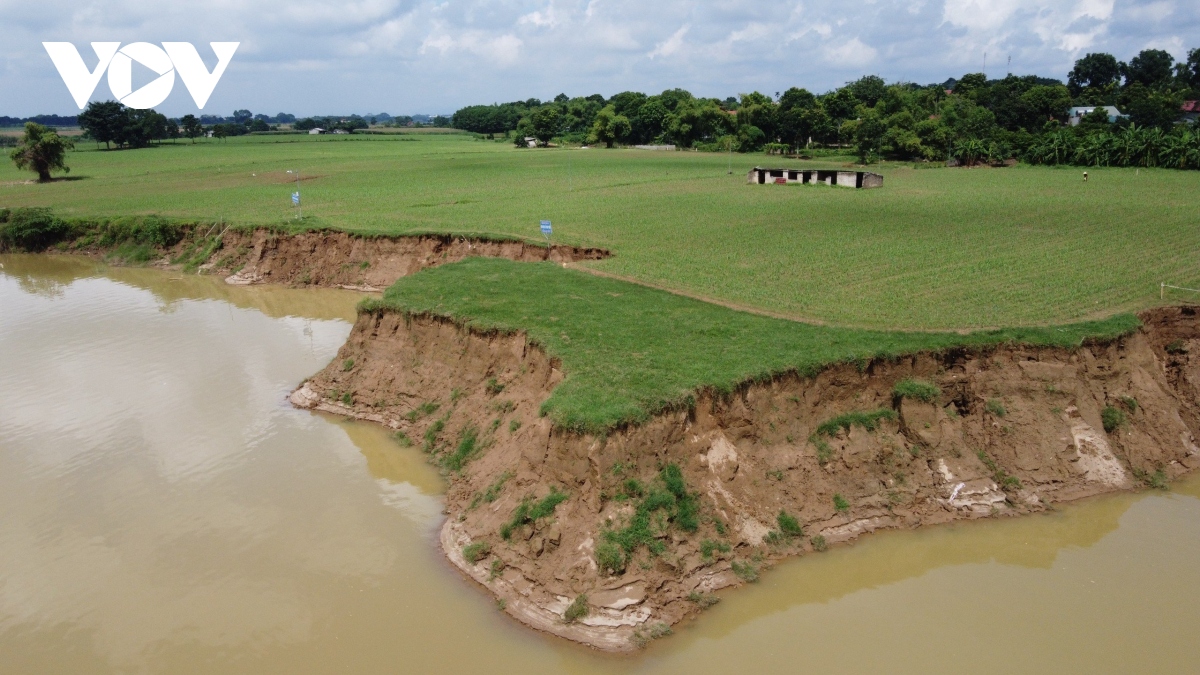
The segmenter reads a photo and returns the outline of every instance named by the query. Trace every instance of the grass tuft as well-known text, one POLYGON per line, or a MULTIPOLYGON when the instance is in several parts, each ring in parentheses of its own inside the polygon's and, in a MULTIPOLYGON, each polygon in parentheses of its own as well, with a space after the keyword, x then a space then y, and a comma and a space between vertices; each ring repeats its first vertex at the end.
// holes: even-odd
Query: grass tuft
POLYGON ((469 544, 463 548, 463 557, 472 564, 476 564, 490 553, 490 544, 485 541, 480 541, 469 544))
POLYGON ((803 537, 803 530, 796 518, 781 510, 777 517, 777 522, 780 532, 789 537, 803 537))
POLYGON ((573 623, 585 617, 589 614, 590 610, 587 596, 583 594, 579 594, 575 599, 567 608, 563 615, 564 623, 573 623))
POLYGON ((898 400, 905 398, 916 400, 927 403, 934 403, 941 395, 941 389, 936 384, 913 378, 907 378, 897 383, 893 389, 893 397, 898 400))
POLYGON ((548 517, 553 514, 557 506, 568 498, 567 493, 559 491, 556 487, 552 487, 550 493, 539 501, 535 501, 531 498, 524 499, 515 509, 510 520, 501 526, 500 533, 503 539, 510 540, 513 533, 519 528, 548 517))
POLYGON ((869 431, 874 431, 882 420, 895 420, 898 414, 890 408, 882 408, 872 411, 852 411, 828 420, 817 427, 817 433, 830 437, 834 436, 841 430, 849 431, 852 426, 859 426, 869 431))
POLYGON ((1126 415, 1120 410, 1111 406, 1107 406, 1101 412, 1102 426, 1107 433, 1111 433, 1126 423, 1126 415))

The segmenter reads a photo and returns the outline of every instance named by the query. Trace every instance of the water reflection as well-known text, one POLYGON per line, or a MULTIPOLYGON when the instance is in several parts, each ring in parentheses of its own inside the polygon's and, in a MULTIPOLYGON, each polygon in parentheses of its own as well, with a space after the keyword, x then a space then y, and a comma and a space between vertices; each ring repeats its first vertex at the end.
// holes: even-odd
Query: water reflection
POLYGON ((418 450, 395 445, 386 429, 291 409, 285 397, 300 380, 324 366, 346 339, 356 294, 226 286, 218 280, 99 265, 66 257, 0 256, 0 561, 0 672, 288 672, 689 673, 830 671, 851 672, 1188 672, 1200 654, 1193 641, 1177 638, 1200 629, 1200 587, 1193 569, 1200 552, 1200 479, 1182 483, 1173 492, 1099 498, 1042 516, 882 534, 847 547, 783 564, 640 656, 607 657, 525 630, 494 611, 490 600, 445 564, 436 548, 443 481, 418 450))

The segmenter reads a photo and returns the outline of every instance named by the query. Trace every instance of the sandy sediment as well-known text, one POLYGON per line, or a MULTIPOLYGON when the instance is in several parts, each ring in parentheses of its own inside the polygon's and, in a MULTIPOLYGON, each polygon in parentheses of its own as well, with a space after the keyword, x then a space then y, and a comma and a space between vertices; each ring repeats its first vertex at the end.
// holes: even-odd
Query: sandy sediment
POLYGON ((294 404, 386 424, 443 465, 474 434, 477 448, 459 471, 449 469, 448 516, 440 535, 447 559, 503 603, 507 614, 535 628, 608 651, 625 651, 700 611, 707 593, 739 584, 774 561, 854 539, 872 531, 1039 511, 1049 505, 1173 478, 1199 465, 1200 319, 1190 306, 1146 311, 1142 330, 1121 340, 1073 349, 1006 347, 978 351, 960 350, 829 368, 813 378, 787 373, 768 383, 747 384, 728 397, 699 392, 693 408, 664 413, 646 423, 595 436, 554 429, 538 408, 564 376, 561 366, 523 336, 474 333, 447 319, 390 312, 362 313, 337 359, 293 393, 294 404), (667 463, 676 463, 700 502, 700 528, 692 533, 663 522, 654 530, 663 552, 638 551, 620 575, 600 571, 595 555, 607 532, 624 526, 634 511, 634 499, 622 496, 630 477, 649 487, 667 463), (552 516, 516 526, 507 540, 499 534, 523 500, 544 498, 554 489, 568 494, 552 516), (857 426, 828 437, 815 434, 819 424, 844 413, 878 409, 895 411, 872 432, 857 426), (936 403, 893 399, 893 386, 908 376, 936 383, 943 393, 936 403), (781 536, 776 517, 783 510, 803 525, 804 536, 781 536), (571 623, 563 618, 569 604, 585 594, 589 612, 571 623), (1122 411, 1124 424, 1106 433, 1101 412, 1109 407, 1122 411))

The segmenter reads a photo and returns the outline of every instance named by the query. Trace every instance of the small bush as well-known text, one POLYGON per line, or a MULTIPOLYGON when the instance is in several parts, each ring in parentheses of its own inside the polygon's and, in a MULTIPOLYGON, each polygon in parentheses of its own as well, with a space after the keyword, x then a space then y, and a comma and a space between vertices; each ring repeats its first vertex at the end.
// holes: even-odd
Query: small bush
POLYGON ((1166 345, 1165 350, 1168 354, 1177 355, 1182 354, 1186 354, 1187 350, 1185 342, 1181 339, 1177 339, 1166 345))
POLYGON ((757 569, 752 563, 748 562, 734 561, 732 564, 732 569, 736 576, 749 583, 755 583, 759 578, 759 574, 757 569))
POLYGON ((356 361, 352 358, 348 358, 343 361, 342 368, 343 372, 347 372, 354 368, 355 362, 356 361))
POLYGON ((850 506, 849 502, 840 494, 835 494, 833 497, 833 502, 836 512, 845 512, 849 510, 850 506))
POLYGON ((633 643, 639 648, 644 648, 649 642, 672 634, 672 629, 665 623, 660 622, 652 625, 645 630, 639 629, 635 630, 632 637, 633 643))
POLYGON ((907 378, 897 383, 893 389, 893 396, 896 400, 907 398, 927 403, 934 403, 941 395, 941 389, 936 385, 922 380, 907 378))
POLYGON ((728 543, 706 539, 701 544, 701 551, 703 559, 710 562, 714 556, 714 552, 718 551, 724 553, 730 552, 731 548, 728 543))
POLYGON ((393 436, 396 442, 403 447, 410 447, 413 445, 411 440, 404 431, 397 431, 393 436))
POLYGON ((620 574, 625 571, 626 564, 625 557, 620 547, 615 543, 607 541, 603 541, 595 549, 596 561, 600 569, 601 573, 620 574))
POLYGON ((510 433, 515 433, 521 426, 521 422, 515 419, 510 421, 509 428, 510 433))
POLYGON ((40 252, 69 237, 72 231, 69 225, 55 216, 50 208, 17 208, 9 212, 5 223, 0 224, 0 246, 33 252, 40 252))
POLYGON ((825 537, 822 535, 816 535, 809 540, 814 550, 818 552, 824 552, 828 547, 825 537))
POLYGON ((489 582, 495 579, 503 572, 505 565, 503 561, 497 557, 493 559, 489 571, 489 582))
POLYGON ((781 532, 790 537, 799 537, 803 536, 803 530, 796 518, 781 510, 777 517, 777 523, 781 532))
POLYGON ((480 541, 464 546, 463 553, 464 558, 472 564, 476 564, 490 553, 490 545, 485 541, 480 541))
POLYGON ((352 397, 349 392, 345 392, 342 396, 341 401, 346 406, 352 406, 352 397))
POLYGON ((564 613, 563 618, 566 623, 572 623, 588 615, 589 611, 588 599, 586 595, 580 593, 576 598, 568 607, 564 613))
POLYGON ((720 602, 720 597, 710 593, 702 593, 694 591, 687 596, 687 599, 697 605, 701 610, 706 609, 720 602))
POLYGON ((851 427, 857 425, 869 431, 874 431, 882 420, 894 420, 897 416, 896 412, 888 407, 872 411, 853 411, 840 415, 825 422, 818 426, 817 433, 830 437, 834 436, 841 430, 849 431, 851 427))
POLYGON ((1101 418, 1103 427, 1106 432, 1111 433, 1126 423, 1126 415, 1120 410, 1111 406, 1106 406, 1101 413, 1101 418))
POLYGON ((1000 400, 996 399, 989 399, 985 405, 985 410, 1000 418, 1004 418, 1008 412, 1000 400))
POLYGON ((464 394, 461 388, 453 388, 450 396, 451 404, 455 404, 458 400, 464 396, 464 394))

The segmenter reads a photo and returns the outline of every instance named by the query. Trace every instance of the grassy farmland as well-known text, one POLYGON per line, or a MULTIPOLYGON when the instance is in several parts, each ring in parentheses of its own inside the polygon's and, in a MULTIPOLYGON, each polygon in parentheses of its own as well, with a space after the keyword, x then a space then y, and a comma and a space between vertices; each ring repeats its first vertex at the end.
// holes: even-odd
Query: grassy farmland
POLYGON ((69 157, 72 180, 37 186, 6 163, 0 171, 0 207, 42 205, 68 216, 150 214, 231 221, 248 225, 282 223, 292 214, 288 197, 295 185, 285 170, 302 170, 306 223, 368 233, 444 232, 537 236, 538 219, 553 219, 558 242, 610 248, 615 257, 588 265, 605 272, 746 307, 838 325, 879 329, 961 329, 1058 323, 1101 317, 1157 303, 1159 281, 1194 287, 1200 283, 1200 252, 1195 235, 1200 173, 1163 170, 1092 169, 1085 185, 1078 169, 1029 168, 966 170, 930 170, 885 165, 883 190, 860 191, 814 187, 746 186, 744 173, 752 164, 784 163, 761 156, 734 156, 729 177, 726 155, 592 150, 520 150, 467 136, 394 135, 353 137, 251 137, 120 152, 97 152, 84 145, 69 157))

